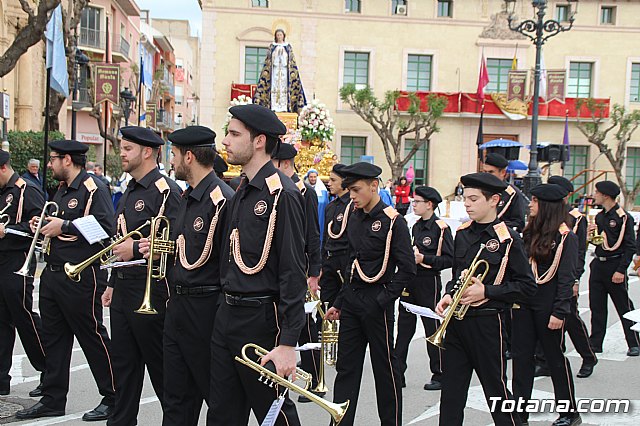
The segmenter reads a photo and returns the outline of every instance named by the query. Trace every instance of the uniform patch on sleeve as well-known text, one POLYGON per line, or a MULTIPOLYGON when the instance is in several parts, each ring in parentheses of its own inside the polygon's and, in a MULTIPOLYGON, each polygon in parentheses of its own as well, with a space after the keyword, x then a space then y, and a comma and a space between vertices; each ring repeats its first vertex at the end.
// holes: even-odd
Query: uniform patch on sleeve
POLYGON ((158 188, 159 192, 163 193, 166 191, 170 190, 169 184, 167 182, 164 177, 160 177, 155 183, 156 187, 158 188))
POLYGON ((511 239, 511 235, 508 228, 504 222, 501 222, 495 225, 494 224, 494 229, 501 243, 507 241, 505 240, 511 239))
POLYGON ((569 214, 573 217, 577 219, 580 219, 578 218, 582 217, 582 213, 577 209, 575 208, 571 210, 569 214))
POLYGON ((84 185, 90 193, 96 190, 97 188, 97 186, 93 179, 90 177, 84 181, 84 185))
POLYGON ((210 197, 215 206, 216 205, 217 205, 225 199, 220 188, 221 187, 217 187, 210 193, 210 197))
POLYGON ((619 207, 616 211, 616 212, 620 218, 621 216, 621 218, 626 216, 626 214, 625 210, 621 207, 619 207))
POLYGON ((391 219, 393 219, 399 215, 399 214, 393 207, 389 206, 383 209, 384 213, 391 219))
POLYGON ((437 221, 436 219, 436 223, 441 229, 445 229, 449 226, 448 225, 445 220, 439 219, 437 221))
POLYGON ((273 194, 278 190, 282 189, 282 184, 279 176, 276 172, 274 174, 266 178, 266 183, 271 194, 273 194))
POLYGON ((297 186, 301 193, 304 193, 306 188, 304 182, 300 180, 296 182, 296 186, 297 186))
POLYGON ((463 230, 469 227, 473 222, 474 221, 470 220, 460 225, 457 229, 457 231, 463 230))
POLYGON ((566 233, 570 232, 570 228, 565 224, 567 223, 562 223, 559 228, 559 232, 563 235, 568 234, 566 233))
POLYGON ((510 185, 505 189, 506 194, 512 195, 516 193, 515 189, 510 185))
POLYGON ((16 186, 20 188, 27 184, 26 183, 23 178, 18 178, 15 183, 16 186))

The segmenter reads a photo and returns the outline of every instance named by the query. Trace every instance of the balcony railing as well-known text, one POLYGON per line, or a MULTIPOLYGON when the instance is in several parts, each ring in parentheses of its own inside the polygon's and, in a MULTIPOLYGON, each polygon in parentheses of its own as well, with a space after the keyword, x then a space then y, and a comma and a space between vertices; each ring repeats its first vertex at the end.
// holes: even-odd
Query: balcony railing
POLYGON ((105 49, 105 33, 106 32, 90 28, 81 28, 80 30, 79 45, 81 46, 100 49, 105 49))
POLYGON ((123 37, 119 37, 119 38, 114 39, 114 43, 113 50, 111 51, 121 53, 124 57, 129 58, 130 46, 129 42, 124 38, 123 37))
POLYGON ((167 130, 172 129, 172 126, 171 121, 172 123, 170 111, 163 110, 159 110, 157 111, 156 120, 156 126, 161 129, 167 130))
POLYGON ((163 84, 166 88, 166 92, 170 93, 171 96, 175 98, 175 89, 174 78, 172 74, 167 70, 165 68, 164 75, 162 82, 163 84))
POLYGON ((85 103, 89 105, 91 104, 91 101, 88 88, 84 88, 80 87, 78 90, 78 101, 82 103, 85 103))

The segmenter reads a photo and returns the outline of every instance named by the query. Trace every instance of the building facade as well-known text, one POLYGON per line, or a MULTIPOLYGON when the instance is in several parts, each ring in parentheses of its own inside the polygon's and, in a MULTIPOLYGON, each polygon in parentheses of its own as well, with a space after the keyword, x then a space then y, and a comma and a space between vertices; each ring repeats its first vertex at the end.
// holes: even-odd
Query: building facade
MULTIPOLYGON (((337 129, 332 148, 344 163, 358 161, 361 155, 372 155, 386 176, 390 175, 381 142, 370 127, 341 102, 338 91, 344 84, 369 85, 379 98, 388 90, 400 90, 468 94, 476 94, 481 57, 486 58, 490 81, 486 93, 506 91, 507 75, 515 57, 519 70, 530 70, 535 64, 535 50, 532 44, 508 29, 502 0, 256 0, 202 0, 203 28, 200 72, 201 86, 201 123, 221 130, 230 100, 231 83, 255 84, 267 48, 276 28, 283 28, 294 51, 307 98, 315 97, 326 103, 332 112, 337 129)), ((567 71, 567 98, 603 98, 633 109, 640 105, 640 59, 636 47, 640 39, 640 1, 615 2, 584 0, 579 2, 579 9, 573 29, 550 39, 544 46, 545 69, 567 71)), ((476 111, 446 112, 439 122, 440 131, 410 161, 416 172, 416 182, 432 185, 445 195, 452 193, 460 175, 477 170, 476 143, 479 115, 476 111)), ((571 154, 564 173, 571 176, 584 169, 611 170, 607 162, 576 128, 574 117, 569 122, 571 154)), ((514 139, 526 146, 530 143, 531 119, 512 121, 502 114, 486 114, 484 122, 484 137, 514 139)), ((538 141, 562 143, 565 115, 540 117, 538 141)), ((640 178, 640 133, 628 144, 626 178, 629 185, 640 178)), ((547 16, 567 21, 572 11, 568 2, 549 0, 547 16)), ((523 19, 533 18, 529 1, 517 2, 516 14, 523 19)), ((521 149, 520 159, 528 162, 528 150, 521 149)), ((553 173, 563 173, 555 165, 553 173)))

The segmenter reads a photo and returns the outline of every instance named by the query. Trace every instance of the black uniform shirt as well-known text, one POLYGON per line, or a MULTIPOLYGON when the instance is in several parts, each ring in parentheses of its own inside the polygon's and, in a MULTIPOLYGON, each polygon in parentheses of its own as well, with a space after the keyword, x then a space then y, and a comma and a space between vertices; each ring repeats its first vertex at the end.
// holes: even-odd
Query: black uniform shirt
POLYGON ((280 193, 277 206, 277 217, 272 244, 265 266, 261 271, 251 275, 243 273, 236 263, 229 244, 224 244, 221 259, 221 284, 225 293, 248 296, 255 295, 272 295, 278 298, 278 315, 280 322, 280 345, 295 346, 301 330, 305 323, 304 301, 307 288, 305 272, 304 235, 304 198, 292 180, 282 173, 269 161, 260 170, 251 181, 242 183, 228 207, 231 216, 228 221, 225 241, 229 241, 231 233, 234 229, 238 230, 242 260, 247 267, 251 268, 257 265, 261 257, 276 193, 280 193), (268 182, 274 187, 281 186, 282 190, 275 190, 272 195, 268 182))
MULTIPOLYGON (((506 226, 499 218, 488 224, 482 224, 475 222, 468 222, 458 228, 454 242, 454 257, 453 278, 447 285, 445 293, 452 294, 456 280, 464 269, 468 269, 482 244, 486 245, 479 258, 487 261, 489 265, 489 271, 483 282, 485 286, 485 296, 488 300, 481 304, 480 307, 502 309, 511 307, 513 303, 522 301, 536 293, 536 286, 528 259, 525 252, 522 240, 514 230, 506 226), (502 282, 498 285, 494 285, 503 259, 510 244, 507 264, 502 282)), ((483 271, 482 265, 475 275, 483 271)))
MULTIPOLYGON (((384 309, 396 300, 416 273, 416 266, 407 224, 402 216, 398 215, 393 224, 388 264, 382 277, 374 283, 369 284, 363 281, 358 272, 354 268, 351 276, 352 266, 356 258, 364 274, 368 277, 375 277, 381 270, 384 259, 387 238, 392 222, 389 212, 398 213, 381 200, 368 214, 361 209, 354 210, 349 219, 349 224, 347 228, 349 244, 349 260, 345 282, 352 286, 384 285, 385 289, 377 295, 377 303, 384 309)), ((343 292, 346 286, 342 286, 334 305, 339 310, 342 305, 343 292)))
POLYGON ((348 220, 348 216, 353 212, 347 212, 347 207, 351 201, 349 191, 333 200, 325 206, 325 227, 323 239, 323 253, 330 252, 344 251, 348 250, 348 239, 346 230, 340 237, 335 239, 330 237, 328 232, 329 228, 334 235, 339 235, 344 220, 348 220))
POLYGON ((448 225, 444 221, 439 219, 435 214, 427 220, 419 219, 413 226, 412 231, 413 243, 424 257, 423 262, 417 266, 418 273, 425 273, 431 275, 439 275, 440 271, 451 268, 453 264, 453 239, 451 231, 448 225))
POLYGON ((170 273, 169 284, 189 287, 206 286, 220 286, 220 253, 222 244, 229 244, 224 239, 225 223, 228 217, 228 204, 234 194, 233 190, 212 171, 200 181, 195 188, 189 187, 182 196, 176 222, 171 231, 171 239, 175 240, 181 235, 184 239, 184 252, 186 263, 193 266, 201 259, 207 243, 210 227, 217 208, 219 212, 216 226, 211 242, 208 260, 202 266, 192 269, 186 269, 182 263, 177 252, 174 265, 170 273))
POLYGON ((297 174, 293 174, 292 180, 303 194, 305 202, 304 206, 305 222, 305 251, 307 258, 307 273, 309 277, 319 277, 322 263, 320 251, 320 237, 318 213, 318 198, 314 189, 309 185, 302 182, 297 174))
POLYGON ((575 279, 578 281, 583 274, 585 269, 585 265, 587 248, 587 220, 578 209, 570 209, 569 215, 571 220, 568 225, 577 236, 578 246, 578 257, 576 263, 576 274, 575 279))
POLYGON ((626 222, 623 240, 617 249, 612 251, 605 250, 604 244, 595 247, 595 255, 599 257, 608 257, 615 256, 620 257, 616 271, 625 274, 628 267, 633 257, 634 252, 636 249, 636 245, 634 233, 634 218, 617 204, 607 212, 603 210, 598 213, 595 219, 599 232, 604 232, 609 246, 613 247, 617 242, 622 230, 622 226, 626 216, 626 222))
POLYGON ((509 228, 514 229, 519 233, 522 233, 525 225, 525 213, 527 205, 525 198, 521 191, 510 183, 508 188, 500 194, 500 199, 497 210, 498 212, 498 216, 509 228))
MULTIPOLYGON (((109 190, 98 178, 82 169, 78 175, 69 186, 63 181, 52 200, 59 206, 58 218, 71 221, 92 214, 108 235, 114 235, 114 212, 109 190), (85 213, 89 200, 91 200, 89 211, 85 213)), ((44 257, 48 264, 60 266, 67 262, 74 264, 81 262, 104 248, 98 243, 90 245, 72 223, 68 227, 63 226, 63 234, 51 240, 50 254, 44 257)))
POLYGON ((560 246, 563 235, 561 232, 566 232, 566 236, 561 255, 555 274, 551 280, 543 284, 537 284, 537 293, 532 297, 520 302, 522 305, 526 305, 535 310, 548 311, 554 316, 559 319, 564 319, 570 312, 571 300, 573 296, 573 287, 575 276, 576 265, 579 256, 578 243, 578 238, 566 225, 556 234, 555 241, 551 255, 547 260, 537 263, 537 269, 538 277, 541 278, 550 268, 557 251, 560 246))
MULTIPOLYGON (((19 177, 17 173, 14 173, 5 186, 0 189, 0 212, 10 203, 12 205, 3 213, 9 216, 10 220, 6 228, 28 233, 31 233, 29 222, 32 217, 37 216, 39 217, 42 212, 44 201, 42 190, 30 181, 27 181, 19 177), (19 222, 17 222, 18 210, 22 199, 22 203, 19 222)), ((32 239, 10 234, 6 234, 4 238, 0 239, 0 251, 4 252, 11 251, 26 251, 30 246, 32 239)))

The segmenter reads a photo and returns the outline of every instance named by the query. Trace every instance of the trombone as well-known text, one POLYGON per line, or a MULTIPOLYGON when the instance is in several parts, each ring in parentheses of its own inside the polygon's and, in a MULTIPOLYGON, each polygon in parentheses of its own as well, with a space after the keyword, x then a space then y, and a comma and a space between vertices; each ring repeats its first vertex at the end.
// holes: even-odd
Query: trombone
POLYGON ((151 284, 153 279, 160 280, 165 278, 168 259, 168 254, 174 254, 175 250, 175 242, 170 239, 170 220, 165 216, 157 216, 152 218, 150 223, 151 227, 149 242, 149 250, 147 264, 147 275, 145 288, 145 292, 141 306, 135 312, 141 314, 153 315, 158 313, 153 307, 151 303, 151 284), (160 256, 159 265, 154 267, 154 258, 158 253, 160 256), (159 227, 162 223, 166 224, 162 231, 158 232, 159 227))
POLYGON ((320 343, 320 365, 318 369, 318 383, 312 390, 313 392, 324 393, 329 392, 325 382, 325 364, 329 366, 335 366, 337 361, 338 342, 339 334, 339 321, 326 319, 325 310, 319 297, 315 295, 308 289, 306 297, 306 302, 317 302, 316 310, 322 319, 321 328, 318 333, 318 339, 320 343))
POLYGON ((287 379, 280 377, 277 373, 272 371, 249 358, 245 352, 249 349, 253 349, 255 354, 260 358, 264 357, 268 352, 263 348, 252 343, 245 344, 241 351, 241 357, 236 356, 235 360, 248 367, 260 373, 259 381, 271 387, 275 384, 280 385, 288 389, 306 397, 313 402, 328 412, 331 416, 335 425, 339 424, 346 413, 349 406, 350 401, 348 400, 342 403, 336 403, 330 402, 316 395, 308 389, 311 383, 311 375, 303 370, 296 368, 296 376, 302 379, 305 383, 304 388, 287 379))
POLYGON ((445 315, 441 324, 434 334, 427 338, 428 342, 444 350, 443 340, 447 327, 453 316, 459 320, 463 320, 470 305, 461 305, 462 295, 472 283, 472 278, 476 275, 476 271, 482 266, 484 266, 484 271, 476 277, 482 281, 486 276, 489 271, 489 263, 485 260, 478 260, 481 253, 486 246, 480 243, 480 248, 477 253, 463 278, 462 274, 458 279, 454 287, 453 299, 445 315))
POLYGON ((136 236, 139 238, 143 238, 140 230, 152 222, 148 220, 141 226, 123 236, 116 236, 112 241, 110 245, 84 261, 75 265, 68 262, 64 264, 64 270, 68 277, 75 282, 79 282, 81 272, 99 259, 101 265, 108 265, 114 261, 115 257, 112 253, 112 251, 115 246, 120 244, 129 238, 136 236))
POLYGON ((4 225, 5 227, 9 224, 10 220, 10 217, 8 213, 6 215, 5 212, 11 207, 12 203, 10 202, 6 204, 6 206, 0 212, 0 224, 4 225))
POLYGON ((56 203, 51 201, 52 202, 45 202, 34 233, 33 239, 23 266, 17 271, 15 273, 24 277, 32 277, 29 271, 31 262, 34 254, 36 251, 42 254, 49 254, 50 242, 50 237, 45 237, 40 242, 39 237, 46 216, 57 216, 59 211, 59 207, 56 203))

